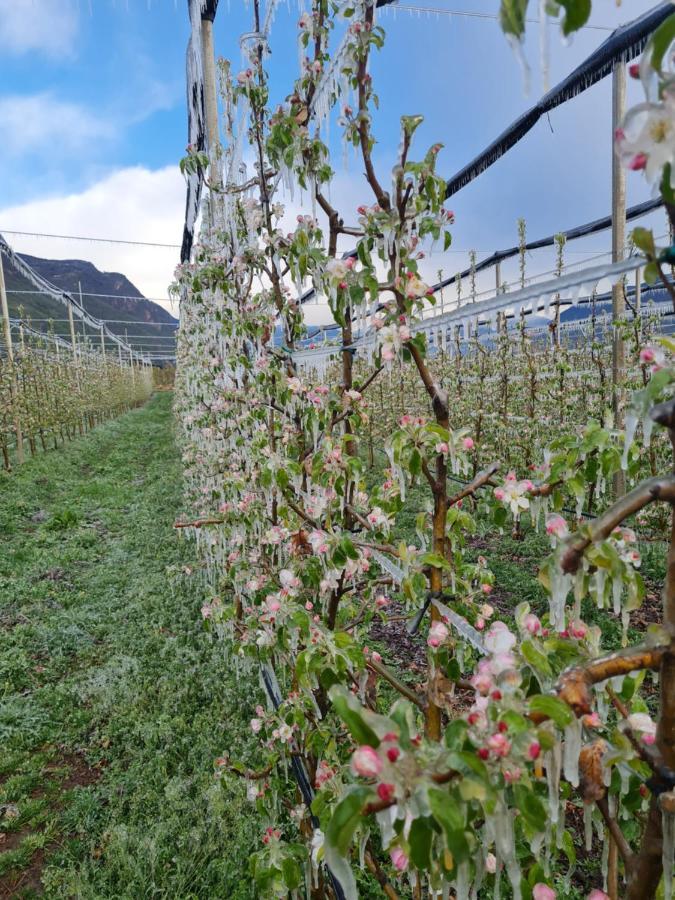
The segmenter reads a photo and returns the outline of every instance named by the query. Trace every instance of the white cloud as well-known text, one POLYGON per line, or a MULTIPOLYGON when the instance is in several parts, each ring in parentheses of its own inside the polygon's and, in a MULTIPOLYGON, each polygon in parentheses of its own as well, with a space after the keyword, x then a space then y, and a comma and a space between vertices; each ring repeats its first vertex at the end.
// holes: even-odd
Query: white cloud
POLYGON ((78 104, 59 100, 50 91, 32 95, 7 95, 0 97, 0 131, 3 135, 3 153, 12 156, 35 153, 46 154, 51 158, 84 146, 89 142, 102 139, 111 139, 115 133, 114 123, 97 116, 78 104))
POLYGON ((65 55, 70 56, 73 51, 78 29, 78 10, 76 4, 69 0, 0 0, 0 44, 5 52, 20 54, 32 51, 41 51, 51 56, 65 55))
MULTIPOLYGON (((139 167, 118 169, 80 193, 52 197, 0 209, 0 228, 58 234, 176 244, 181 242, 184 215, 185 185, 177 167, 171 166, 156 170, 139 167)), ((156 299, 167 298, 167 289, 173 278, 173 271, 179 259, 179 249, 79 242, 6 234, 7 241, 18 251, 47 258, 89 260, 101 270, 124 273, 146 296, 156 299)), ((175 315, 178 311, 164 303, 175 315)))

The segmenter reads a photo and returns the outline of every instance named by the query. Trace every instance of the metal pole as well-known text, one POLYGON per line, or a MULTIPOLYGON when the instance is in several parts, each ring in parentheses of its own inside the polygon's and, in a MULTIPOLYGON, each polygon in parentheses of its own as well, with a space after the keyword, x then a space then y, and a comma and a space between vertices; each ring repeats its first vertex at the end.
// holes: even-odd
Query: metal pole
POLYGON ((16 372, 14 368, 14 361, 10 322, 2 259, 2 254, 0 254, 0 304, 2 311, 4 338, 11 371, 10 388, 10 397, 14 411, 14 423, 17 446, 17 460, 21 465, 24 461, 23 436, 16 402, 18 393, 17 388, 16 372))
MULTIPOLYGON (((623 260, 626 235, 626 184, 625 171, 614 148, 614 134, 623 121, 626 105, 626 69, 624 60, 620 61, 614 65, 612 80, 612 262, 623 260)), ((614 427, 618 429, 622 428, 624 423, 624 396, 625 348, 620 326, 625 316, 625 299, 623 282, 621 281, 612 288, 613 335, 612 358, 612 392, 614 427)), ((625 492, 625 474, 621 470, 615 477, 614 482, 615 496, 622 496, 625 492)))
POLYGON ((501 270, 500 263, 498 260, 495 264, 495 280, 496 284, 495 287, 495 291, 497 295, 500 293, 501 281, 501 270))

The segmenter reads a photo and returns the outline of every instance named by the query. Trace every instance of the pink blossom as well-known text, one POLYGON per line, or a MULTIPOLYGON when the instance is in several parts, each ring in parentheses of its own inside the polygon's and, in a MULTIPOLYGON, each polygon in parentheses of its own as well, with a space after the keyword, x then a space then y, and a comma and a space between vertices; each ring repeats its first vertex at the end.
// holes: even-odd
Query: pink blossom
POLYGON ((389 600, 385 595, 380 595, 375 598, 375 604, 377 608, 382 608, 388 605, 389 600))
POLYGON ((582 639, 587 636, 588 629, 585 623, 580 620, 575 620, 570 623, 569 628, 569 632, 571 636, 577 639, 582 639))
MULTIPOLYGON (((494 586, 489 583, 485 582, 481 584, 481 590, 484 594, 488 595, 493 592, 493 587, 494 586)), ((492 614, 491 612, 490 615, 492 614)))
POLYGON ((586 727, 591 728, 598 728, 602 727, 602 720, 597 712, 593 712, 593 713, 585 715, 583 718, 583 723, 586 727))
POLYGON ((504 733, 498 732, 489 737, 487 741, 487 746, 494 755, 498 757, 503 757, 507 756, 511 748, 511 743, 504 733))
POLYGON ((473 439, 470 437, 465 437, 463 441, 463 445, 465 450, 471 450, 473 449, 475 445, 473 439))
POLYGON ((541 747, 538 741, 534 740, 530 744, 528 748, 528 755, 530 759, 535 760, 539 757, 541 751, 541 747))
POLYGON ((610 896, 603 891, 599 889, 593 889, 589 894, 587 900, 610 900, 610 896))
POLYGON ((630 160, 628 164, 628 168, 633 171, 637 171, 645 169, 647 165, 648 161, 648 157, 645 153, 641 152, 634 155, 630 160))
POLYGON ((485 862, 485 867, 486 871, 490 874, 495 874, 497 866, 497 861, 495 855, 490 852, 486 855, 485 862))
POLYGON ((541 632, 542 628, 539 618, 534 613, 530 613, 525 616, 523 623, 525 628, 530 634, 535 635, 541 632))
POLYGON ((533 900, 556 900, 556 892, 551 888, 545 884, 541 883, 537 883, 534 887, 532 893, 533 900))
POLYGON ((447 442, 438 442, 435 447, 436 452, 445 455, 449 454, 449 448, 447 442))
POLYGON ((481 672, 480 671, 472 677, 471 682, 473 686, 479 694, 486 696, 490 691, 493 685, 493 680, 489 672, 485 671, 481 672))
POLYGON ((491 626, 485 638, 485 646, 489 653, 500 654, 508 653, 516 642, 516 638, 509 629, 507 625, 500 621, 496 621, 491 626))
POLYGON ((262 727, 262 721, 258 718, 253 718, 250 722, 250 726, 253 733, 259 733, 262 727))
POLYGON ((378 785, 377 790, 378 798, 384 802, 391 802, 395 796, 395 787, 392 783, 382 783, 378 785))
POLYGON ((431 626, 427 640, 428 647, 437 648, 445 641, 448 636, 448 628, 441 622, 433 622, 431 626))
POLYGON ((506 496, 506 492, 501 488, 494 488, 494 495, 496 500, 500 501, 500 502, 504 500, 506 496))
POLYGON ((398 871, 405 871, 408 865, 408 858, 404 851, 400 848, 397 847, 391 850, 390 855, 392 863, 398 871))
POLYGON ((548 517, 546 521, 546 534, 560 538, 565 537, 568 533, 568 529, 566 521, 562 516, 556 514, 548 517))
POLYGON ((352 756, 351 761, 351 767, 353 772, 357 775, 364 777, 377 777, 382 770, 383 764, 375 749, 367 745, 363 745, 356 750, 352 756))

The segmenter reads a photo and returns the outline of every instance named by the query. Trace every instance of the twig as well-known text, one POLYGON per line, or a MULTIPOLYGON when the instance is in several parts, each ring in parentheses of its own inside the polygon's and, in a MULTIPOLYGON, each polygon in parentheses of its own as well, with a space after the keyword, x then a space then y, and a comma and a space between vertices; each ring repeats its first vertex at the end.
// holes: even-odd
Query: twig
POLYGON ((400 693, 424 711, 426 708, 426 702, 414 691, 397 678, 387 667, 369 658, 366 666, 385 680, 400 693))

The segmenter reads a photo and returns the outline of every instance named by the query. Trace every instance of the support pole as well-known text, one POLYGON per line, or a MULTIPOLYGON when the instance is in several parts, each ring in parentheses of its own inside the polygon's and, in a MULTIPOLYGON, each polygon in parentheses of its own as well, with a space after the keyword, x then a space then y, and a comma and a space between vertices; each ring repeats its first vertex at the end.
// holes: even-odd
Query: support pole
POLYGON ((205 122, 206 126, 207 149, 211 158, 212 166, 215 152, 219 142, 218 135, 217 81, 216 77, 215 54, 213 35, 213 21, 205 17, 201 20, 201 37, 204 83, 205 122))
POLYGON ((77 347, 73 315, 72 309, 72 305, 68 302, 68 317, 70 330, 71 342, 73 357, 76 362, 77 359, 77 347))
MULTIPOLYGON (((220 155, 217 96, 217 82, 213 33, 213 19, 203 15, 201 22, 201 42, 203 73, 205 118, 206 132, 206 147, 209 158, 209 178, 212 186, 218 186, 220 182, 220 155)), ((215 196, 213 189, 210 193, 210 207, 215 206, 215 196)))
POLYGON ((14 412, 14 421, 17 449, 17 459, 20 465, 24 462, 23 435, 16 401, 18 396, 16 374, 14 367, 14 361, 10 322, 2 259, 2 254, 0 254, 0 304, 2 311, 4 340, 11 371, 10 386, 10 397, 14 412))
POLYGON ((501 268, 500 263, 498 260, 495 264, 495 291, 496 295, 499 295, 501 286, 501 268))
POLYGON ((105 344, 104 327, 102 324, 100 328, 101 351, 104 361, 106 352, 105 344))
MULTIPOLYGON (((612 262, 623 260, 626 235, 626 187, 625 172, 614 146, 614 133, 620 126, 625 114, 626 102, 626 67, 624 61, 620 61, 614 65, 612 80, 612 262)), ((612 396, 614 427, 621 430, 624 423, 624 398, 625 348, 621 328, 616 324, 623 321, 625 312, 624 284, 620 281, 612 288, 613 337, 612 356, 612 396)), ((614 479, 614 490, 616 498, 625 494, 625 473, 619 470, 614 479)))

